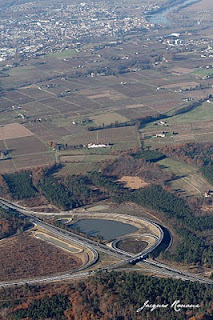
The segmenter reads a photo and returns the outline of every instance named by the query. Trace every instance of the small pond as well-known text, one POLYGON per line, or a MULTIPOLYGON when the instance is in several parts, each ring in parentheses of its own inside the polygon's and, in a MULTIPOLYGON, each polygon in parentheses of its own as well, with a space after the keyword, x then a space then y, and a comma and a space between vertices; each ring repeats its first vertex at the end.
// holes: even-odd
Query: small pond
POLYGON ((108 220, 100 219, 83 219, 71 225, 68 226, 71 228, 78 229, 79 231, 84 233, 90 236, 96 237, 97 236, 102 236, 104 240, 110 240, 128 234, 136 232, 138 229, 135 227, 129 224, 123 223, 119 221, 108 220))

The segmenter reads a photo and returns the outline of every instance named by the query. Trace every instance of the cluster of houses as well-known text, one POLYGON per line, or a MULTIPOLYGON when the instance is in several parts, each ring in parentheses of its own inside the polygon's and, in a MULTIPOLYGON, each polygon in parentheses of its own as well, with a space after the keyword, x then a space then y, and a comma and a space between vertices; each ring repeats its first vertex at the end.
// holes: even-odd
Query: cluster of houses
POLYGON ((99 1, 98 3, 94 2, 67 3, 55 2, 40 6, 38 10, 36 1, 29 1, 21 5, 8 6, 5 16, 1 16, 1 26, 0 61, 6 60, 12 57, 25 57, 26 59, 33 56, 45 55, 47 53, 60 51, 71 46, 76 49, 80 39, 96 37, 112 38, 113 39, 122 32, 123 34, 137 30, 152 28, 154 25, 147 20, 144 13, 153 9, 154 5, 152 3, 140 4, 129 4, 126 9, 121 9, 121 6, 109 2, 99 1), (132 10, 135 10, 136 15, 132 15, 132 10), (7 18, 8 16, 14 18, 7 18))

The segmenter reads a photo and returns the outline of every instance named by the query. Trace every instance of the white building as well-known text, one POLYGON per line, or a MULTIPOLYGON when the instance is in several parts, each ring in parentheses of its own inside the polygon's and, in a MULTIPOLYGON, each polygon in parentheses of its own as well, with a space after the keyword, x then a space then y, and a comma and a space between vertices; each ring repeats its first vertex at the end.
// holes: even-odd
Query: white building
POLYGON ((109 146, 106 144, 96 144, 90 143, 87 145, 88 149, 93 148, 105 148, 109 146))

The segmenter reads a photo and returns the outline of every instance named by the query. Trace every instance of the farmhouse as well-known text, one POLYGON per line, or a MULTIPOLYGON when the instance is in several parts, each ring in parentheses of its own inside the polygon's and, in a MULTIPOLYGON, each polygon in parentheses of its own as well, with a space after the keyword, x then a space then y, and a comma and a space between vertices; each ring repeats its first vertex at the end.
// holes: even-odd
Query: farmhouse
POLYGON ((205 198, 209 198, 213 196, 213 192, 210 190, 209 190, 205 192, 204 195, 205 198))
POLYGON ((4 160, 8 158, 8 151, 6 150, 2 150, 0 156, 0 160, 4 160))
POLYGON ((165 138, 166 134, 165 136, 165 133, 158 133, 160 134, 156 134, 155 137, 165 138))
POLYGON ((105 148, 109 146, 110 145, 104 144, 96 144, 90 143, 87 145, 88 149, 95 148, 105 148))
POLYGON ((169 126, 165 121, 161 121, 160 119, 159 123, 160 125, 165 126, 169 126))

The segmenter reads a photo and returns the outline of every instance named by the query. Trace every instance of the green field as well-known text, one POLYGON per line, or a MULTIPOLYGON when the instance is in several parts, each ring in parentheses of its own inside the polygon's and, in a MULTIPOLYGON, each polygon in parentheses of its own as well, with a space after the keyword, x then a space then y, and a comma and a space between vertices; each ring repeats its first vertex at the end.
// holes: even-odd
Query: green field
POLYGON ((51 58, 64 59, 73 57, 76 53, 76 51, 72 49, 66 49, 60 52, 51 53, 47 56, 51 58))
POLYGON ((63 166, 56 174, 56 176, 61 176, 74 175, 78 175, 85 174, 92 171, 93 170, 97 168, 98 168, 97 164, 93 162, 89 163, 85 163, 81 162, 83 163, 67 163, 63 164, 63 166))
POLYGON ((165 158, 165 159, 159 161, 158 164, 163 167, 162 168, 166 170, 174 173, 177 177, 177 179, 172 180, 169 184, 173 190, 180 190, 186 196, 201 196, 206 190, 211 189, 211 187, 208 182, 204 179, 198 168, 194 166, 186 164, 186 163, 174 160, 169 158, 165 158))
POLYGON ((154 127, 153 123, 149 124, 144 128, 140 130, 145 146, 150 146, 153 148, 157 148, 161 147, 165 145, 170 145, 180 143, 193 142, 211 142, 213 138, 213 127, 211 130, 211 123, 204 123, 213 119, 213 102, 206 102, 189 112, 174 116, 166 119, 166 121, 169 126, 165 127, 159 125, 154 127), (167 132, 165 138, 156 138, 155 134, 164 132, 163 131, 167 132), (177 134, 173 135, 173 130, 177 134))
POLYGON ((117 158, 115 156, 108 154, 100 154, 101 149, 100 151, 99 149, 99 154, 93 154, 89 152, 91 150, 85 150, 85 154, 79 153, 81 154, 71 154, 63 152, 62 155, 60 152, 60 159, 62 164, 62 168, 58 171, 57 175, 64 175, 68 174, 66 173, 79 175, 80 174, 85 174, 97 168, 99 168, 101 162, 104 161, 117 158))
POLYGON ((159 161, 158 160, 158 164, 162 166, 165 170, 168 170, 173 172, 178 175, 183 175, 187 174, 196 173, 198 170, 195 166, 189 165, 183 162, 177 161, 170 158, 165 158, 159 161))
POLYGON ((202 105, 187 113, 181 114, 173 117, 167 120, 168 123, 170 124, 189 123, 199 121, 207 121, 213 119, 213 103, 204 102, 202 105))
POLYGON ((213 69, 199 69, 195 71, 194 70, 194 74, 200 76, 201 77, 205 77, 209 75, 213 75, 213 69))
POLYGON ((31 65, 27 66, 25 66, 15 67, 9 70, 8 71, 9 76, 22 76, 26 73, 31 72, 36 69, 35 68, 35 67, 31 65))
POLYGON ((110 125, 111 123, 115 123, 117 120, 119 123, 123 122, 127 122, 129 119, 123 116, 118 113, 114 112, 107 112, 109 113, 105 113, 95 116, 91 117, 91 118, 97 126, 102 126, 104 123, 105 127, 106 125, 110 125))

